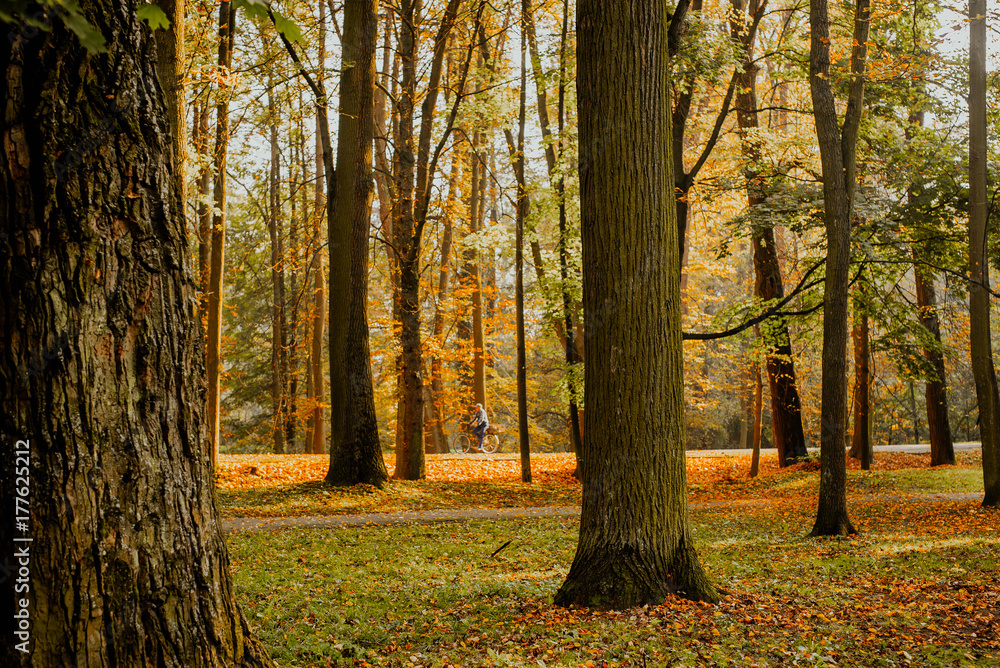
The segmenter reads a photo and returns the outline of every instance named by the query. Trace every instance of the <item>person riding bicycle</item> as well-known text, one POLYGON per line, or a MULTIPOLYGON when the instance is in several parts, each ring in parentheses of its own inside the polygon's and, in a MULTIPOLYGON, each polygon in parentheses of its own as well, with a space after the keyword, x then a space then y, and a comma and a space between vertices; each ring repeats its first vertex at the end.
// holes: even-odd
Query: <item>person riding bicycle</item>
POLYGON ((489 422, 486 411, 480 403, 475 404, 475 411, 471 422, 472 432, 478 439, 478 447, 481 452, 483 448, 483 440, 489 426, 489 422))

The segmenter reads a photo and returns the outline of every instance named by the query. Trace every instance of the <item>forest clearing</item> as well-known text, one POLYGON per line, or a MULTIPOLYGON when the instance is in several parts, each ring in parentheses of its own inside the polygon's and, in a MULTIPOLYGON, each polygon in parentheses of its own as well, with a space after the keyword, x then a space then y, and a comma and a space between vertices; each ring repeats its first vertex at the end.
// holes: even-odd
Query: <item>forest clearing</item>
MULTIPOLYGON (((748 479, 746 457, 702 458, 689 471, 692 523, 700 557, 726 595, 715 605, 678 600, 621 612, 552 607, 551 598, 568 566, 579 525, 575 516, 341 528, 238 531, 228 536, 241 602, 282 666, 593 666, 597 667, 704 666, 1000 666, 1000 518, 973 498, 953 500, 953 496, 975 491, 980 474, 976 454, 965 452, 956 467, 928 469, 929 455, 879 455, 874 470, 851 472, 849 501, 860 535, 831 541, 805 538, 816 499, 817 471, 780 469, 772 457, 765 457, 760 478, 748 479)), ((551 491, 541 502, 568 503, 556 490, 567 487, 579 496, 569 457, 551 456, 552 477, 529 488, 517 482, 477 488, 497 475, 499 462, 430 460, 431 479, 366 493, 377 500, 334 509, 317 501, 301 509, 306 512, 382 512, 429 507, 481 507, 535 504, 538 486, 551 491), (464 486, 464 494, 441 491, 445 484, 464 486), (414 502, 415 487, 427 488, 427 495, 414 502)), ((310 471, 302 459, 280 470, 252 457, 223 463, 231 472, 256 460, 262 475, 255 480, 223 474, 223 515, 297 510, 259 500, 256 507, 233 507, 235 489, 290 484, 306 498, 310 471)))

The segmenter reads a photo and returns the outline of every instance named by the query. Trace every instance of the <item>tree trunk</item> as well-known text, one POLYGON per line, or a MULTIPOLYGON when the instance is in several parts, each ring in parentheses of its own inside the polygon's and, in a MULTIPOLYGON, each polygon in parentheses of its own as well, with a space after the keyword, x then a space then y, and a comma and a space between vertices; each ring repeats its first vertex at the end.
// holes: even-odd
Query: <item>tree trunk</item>
MULTIPOLYGON (((314 454, 323 454, 326 450, 326 434, 323 404, 325 397, 325 387, 322 358, 326 319, 326 297, 324 285, 324 269, 321 251, 322 243, 320 223, 324 209, 324 173, 319 123, 317 118, 316 129, 314 199, 312 218, 310 253, 310 272, 313 278, 313 297, 311 331, 308 368, 311 392, 310 411, 305 450, 314 454)), ((319 2, 318 63, 325 63, 326 52, 325 45, 325 3, 319 2)), ((323 80, 324 69, 320 68, 317 75, 321 84, 323 80)))
POLYGON ((753 371, 754 381, 753 418, 752 443, 752 458, 749 476, 752 478, 757 476, 759 472, 760 453, 761 445, 762 417, 762 377, 760 364, 755 362, 753 371))
MULTIPOLYGON (((783 319, 771 319, 761 326, 766 354, 766 366, 771 399, 772 429, 779 465, 783 467, 807 456, 801 413, 801 407, 787 321, 783 319)), ((753 58, 754 34, 747 31, 743 23, 732 23, 732 36, 743 45, 741 70, 736 76, 737 100, 737 119, 743 142, 743 153, 750 165, 760 164, 761 151, 756 131, 760 127, 756 91, 757 66, 753 58)), ((755 296, 765 301, 778 300, 784 298, 784 292, 773 227, 755 228, 752 237, 753 259, 755 274, 755 296)), ((766 203, 763 178, 752 166, 745 170, 748 203, 752 208, 766 203)), ((733 9, 743 17, 748 11, 755 25, 766 8, 766 1, 751 0, 748 7, 740 0, 732 0, 733 9)))
POLYGON ((269 183, 269 197, 268 226, 271 248, 270 255, 272 290, 271 365, 272 431, 272 449, 275 454, 283 454, 285 450, 284 407, 285 396, 284 331, 285 316, 284 311, 283 258, 280 223, 280 207, 281 203, 280 182, 280 159, 276 111, 273 99, 273 82, 269 82, 268 99, 268 108, 270 116, 270 137, 271 163, 269 183))
POLYGON ((419 15, 418 0, 402 0, 398 45, 401 62, 402 77, 397 106, 399 132, 395 154, 396 194, 393 228, 395 244, 400 254, 398 316, 400 335, 400 357, 395 478, 406 480, 422 479, 426 474, 422 433, 423 395, 422 391, 419 292, 419 245, 414 238, 414 163, 416 155, 413 129, 416 88, 416 60, 419 47, 419 15))
POLYGON ((870 387, 871 383, 870 368, 869 319, 867 308, 861 299, 855 299, 855 323, 852 334, 854 342, 855 376, 854 399, 854 425, 850 457, 860 460, 862 470, 870 470, 872 457, 872 435, 869 430, 870 420, 870 387))
MULTIPOLYGON (((224 272, 226 209, 227 156, 229 132, 228 108, 229 104, 227 80, 224 76, 221 80, 217 108, 216 136, 214 151, 214 208, 212 224, 208 298, 208 311, 206 363, 208 379, 208 428, 213 471, 219 450, 220 423, 221 369, 222 365, 221 350, 222 311, 224 292, 224 272)), ((235 11, 228 0, 220 2, 218 65, 223 72, 228 72, 231 65, 233 45, 235 37, 235 11)))
POLYGON ((170 23, 170 28, 153 30, 157 56, 156 69, 159 82, 162 89, 170 127, 175 173, 175 177, 185 205, 179 213, 187 230, 186 192, 187 146, 187 131, 184 78, 185 72, 185 0, 155 0, 155 5, 161 9, 170 23))
MULTIPOLYGON (((924 349, 924 354, 934 370, 934 378, 926 381, 925 387, 926 409, 931 451, 931 466, 955 464, 954 448, 948 413, 947 387, 944 354, 940 347, 924 349)), ((941 340, 936 295, 932 278, 921 264, 914 265, 917 304, 920 322, 940 345, 941 340)))
MULTIPOLYGON (((397 107, 399 126, 395 165, 396 216, 393 223, 396 246, 399 252, 399 313, 401 358, 400 405, 397 422, 396 465, 394 478, 411 480, 426 477, 422 424, 423 406, 419 285, 422 238, 437 162, 454 122, 457 107, 453 107, 444 136, 431 155, 431 136, 448 36, 455 22, 460 0, 449 0, 436 33, 426 95, 422 104, 420 133, 415 146, 413 129, 416 88, 416 61, 419 50, 420 4, 418 0, 403 0, 400 9, 399 47, 402 75, 397 107)), ((467 62, 462 84, 468 71, 467 62)))
POLYGON ((969 227, 970 294, 970 341, 971 363, 975 380, 978 404, 984 483, 984 506, 1000 506, 1000 402, 991 343, 988 247, 987 240, 988 211, 987 192, 986 9, 986 0, 969 0, 970 32, 970 87, 969 108, 970 130, 969 158, 970 204, 969 227))
MULTIPOLYGON (((22 593, 31 621, 30 637, 0 643, 0 665, 190 668, 272 666, 266 650, 255 640, 236 601, 228 556, 215 509, 210 433, 206 421, 204 340, 193 307, 197 289, 182 212, 183 203, 164 98, 176 92, 156 85, 154 38, 135 18, 135 4, 95 0, 83 4, 83 15, 107 40, 107 53, 89 55, 62 21, 36 38, 18 37, 20 25, 6 26, 0 45, 3 158, 0 163, 0 231, 10 252, 0 253, 0 370, 0 450, 8 463, 0 474, 4 490, 15 490, 14 460, 27 458, 30 511, 19 512, 27 526, 16 526, 13 502, 0 523, 0 540, 30 558, 30 590, 22 593)), ((14 618, 14 586, 6 585, 0 593, 0 609, 14 618)))
MULTIPOLYGON (((437 452, 442 453, 450 452, 447 432, 445 427, 443 399, 444 391, 443 364, 440 352, 445 348, 445 320, 444 303, 450 291, 450 280, 451 276, 450 265, 453 242, 453 225, 451 215, 446 215, 444 219, 441 246, 441 253, 437 295, 433 326, 433 335, 436 342, 436 351, 431 360, 431 396, 433 400, 431 429, 433 434, 437 452)), ((454 205, 460 171, 460 159, 457 153, 452 159, 452 167, 449 183, 447 208, 450 212, 454 205)))
POLYGON ((367 314, 369 229, 373 194, 372 169, 374 130, 375 54, 377 34, 376 0, 349 0, 344 4, 343 63, 354 63, 342 71, 337 160, 338 190, 334 193, 337 227, 348 229, 350 242, 350 292, 347 336, 343 351, 331 350, 331 355, 341 354, 347 382, 343 390, 345 411, 342 442, 331 443, 330 466, 326 480, 338 485, 368 484, 382 488, 388 479, 379 438, 375 408, 367 314))
POLYGON ((526 114, 526 41, 525 37, 527 18, 530 12, 530 0, 522 0, 520 57, 521 63, 521 79, 517 155, 515 170, 517 185, 517 204, 515 254, 516 290, 516 349, 517 366, 516 375, 518 404, 519 450, 520 454, 522 482, 528 483, 532 482, 527 404, 525 326, 524 309, 523 260, 524 228, 528 213, 529 202, 526 188, 524 143, 526 114))
MULTIPOLYGON (((471 327, 473 351, 473 365, 472 386, 474 403, 480 403, 489 410, 485 387, 484 330, 483 319, 483 303, 480 256, 479 250, 469 249, 468 271, 472 290, 471 327)), ((471 162, 470 213, 470 232, 474 234, 480 231, 483 205, 482 188, 485 177, 482 157, 478 152, 478 147, 484 133, 476 131, 473 138, 471 162)))
POLYGON ((692 599, 713 601, 719 598, 698 560, 688 522, 684 444, 683 377, 678 249, 671 140, 671 93, 668 85, 667 8, 663 3, 640 0, 609 3, 602 0, 581 0, 578 11, 578 100, 580 147, 601 145, 601 150, 581 152, 580 164, 585 316, 587 320, 588 361, 585 367, 585 393, 590 419, 583 446, 583 499, 578 548, 569 574, 555 597, 555 603, 620 608, 663 601, 672 592, 692 599))
MULTIPOLYGON (((199 239, 198 265, 199 309, 199 321, 204 329, 207 323, 208 311, 208 297, 210 274, 212 214, 212 172, 207 161, 203 159, 198 181, 199 201, 198 205, 199 239)), ((198 141, 196 146, 200 154, 204 157, 209 155, 209 111, 208 94, 196 116, 198 141)))
POLYGON ((845 118, 841 129, 830 79, 830 32, 827 0, 810 0, 811 41, 810 60, 810 84, 823 173, 827 251, 824 297, 821 409, 821 469, 819 499, 816 522, 812 531, 812 536, 854 534, 855 530, 849 518, 846 503, 846 434, 847 412, 846 371, 847 313, 852 212, 856 178, 856 143, 863 102, 865 66, 869 25, 869 0, 856 0, 849 94, 845 118))

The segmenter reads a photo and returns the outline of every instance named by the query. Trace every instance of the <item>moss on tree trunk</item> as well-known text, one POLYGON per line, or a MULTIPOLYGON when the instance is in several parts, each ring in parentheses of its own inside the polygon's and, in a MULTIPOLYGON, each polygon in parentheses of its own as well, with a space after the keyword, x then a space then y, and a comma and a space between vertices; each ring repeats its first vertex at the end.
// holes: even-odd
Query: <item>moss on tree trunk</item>
MULTIPOLYGON (((206 369, 191 262, 162 92, 156 81, 152 35, 135 17, 135 4, 105 1, 82 3, 85 16, 107 38, 108 53, 90 56, 59 20, 50 32, 25 40, 0 39, 4 158, 0 163, 0 224, 5 250, 0 253, 0 370, 0 452, 12 463, 16 440, 30 443, 31 657, 32 666, 161 667, 271 666, 267 653, 253 637, 235 599, 227 551, 217 521, 205 405, 206 369), (28 364, 37 351, 45 352, 44 365, 28 364)), ((8 546, 25 532, 14 526, 11 512, 0 523, 0 538, 8 546)), ((0 645, 0 666, 27 665, 9 641, 0 645)), ((13 588, 4 586, 0 604, 8 611, 13 588)), ((13 480, 3 478, 3 490, 12 490, 13 480)))
POLYGON ((618 608, 659 602, 672 593, 705 601, 719 598, 698 561, 688 525, 684 441, 679 261, 671 152, 671 99, 668 72, 667 32, 669 19, 666 5, 645 0, 608 3, 601 0, 583 0, 578 9, 578 88, 585 323, 588 355, 585 371, 585 398, 589 417, 581 461, 584 485, 579 542, 571 570, 555 597, 556 603, 618 608))

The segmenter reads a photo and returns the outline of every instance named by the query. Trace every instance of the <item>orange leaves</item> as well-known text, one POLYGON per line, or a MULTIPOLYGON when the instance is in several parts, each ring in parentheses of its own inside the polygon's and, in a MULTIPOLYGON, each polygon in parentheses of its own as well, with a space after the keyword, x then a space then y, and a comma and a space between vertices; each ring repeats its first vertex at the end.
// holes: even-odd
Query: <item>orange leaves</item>
MULTIPOLYGON (((321 480, 326 476, 330 458, 326 455, 220 455, 218 473, 215 479, 219 488, 242 489, 288 485, 321 480)), ((499 455, 490 457, 479 455, 427 455, 428 480, 438 482, 521 482, 520 460, 515 455, 499 455)), ((575 485, 576 481, 571 477, 576 463, 573 453, 545 453, 532 456, 532 472, 535 483, 575 485)), ((395 455, 388 454, 384 457, 391 476, 395 467, 395 455)))

